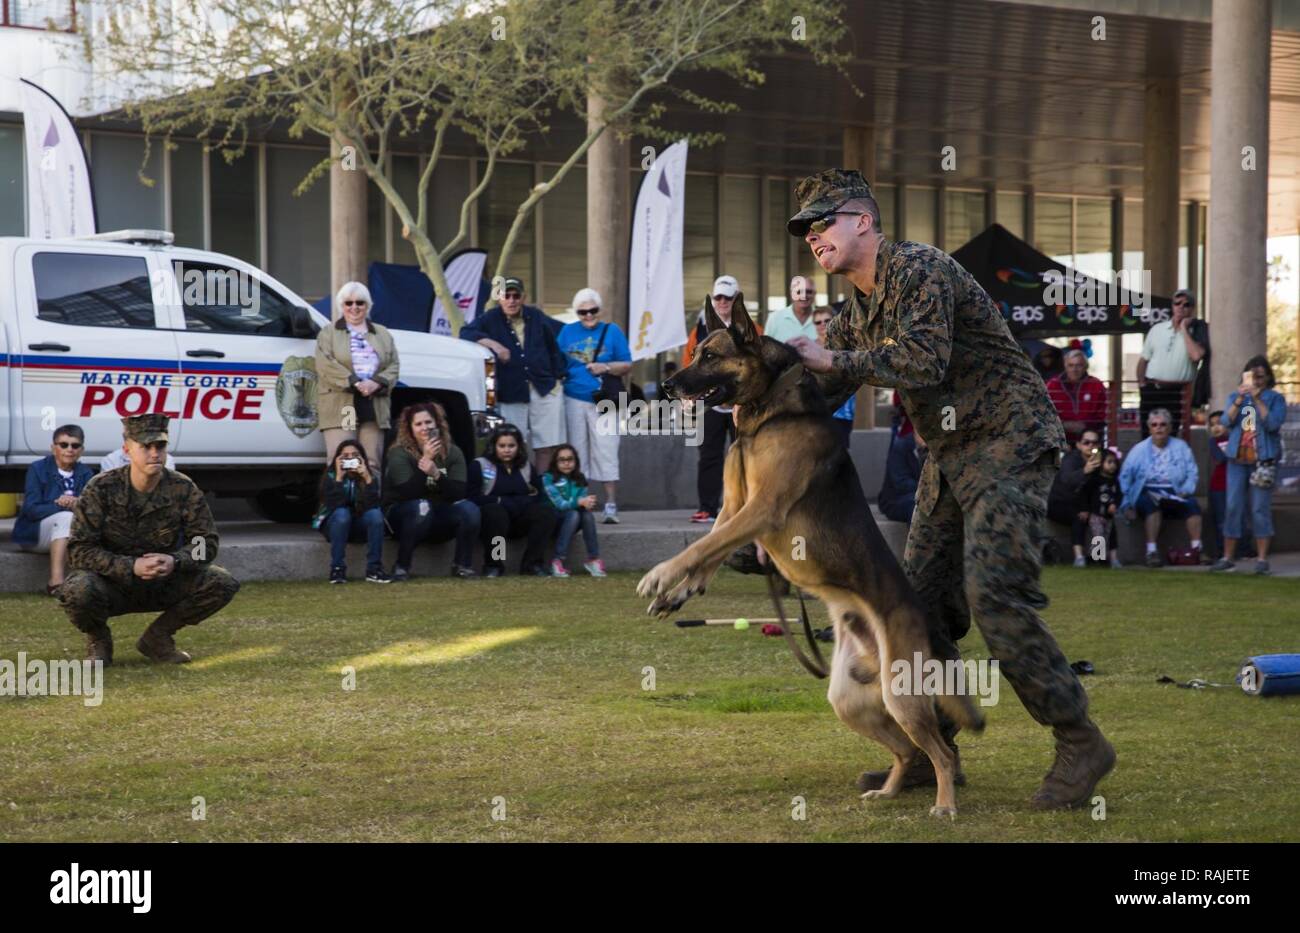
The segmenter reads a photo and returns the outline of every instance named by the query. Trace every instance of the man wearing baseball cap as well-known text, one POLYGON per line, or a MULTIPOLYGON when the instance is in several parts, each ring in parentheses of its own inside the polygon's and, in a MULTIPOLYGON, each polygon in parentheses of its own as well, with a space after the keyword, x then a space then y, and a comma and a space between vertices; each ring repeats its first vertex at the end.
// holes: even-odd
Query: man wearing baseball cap
POLYGON ((111 617, 132 612, 162 612, 137 641, 137 649, 154 662, 186 663, 191 655, 176 648, 173 636, 178 629, 200 623, 230 602, 240 585, 229 572, 213 563, 220 543, 204 493, 185 475, 166 468, 169 418, 165 415, 148 414, 124 418, 124 447, 130 465, 98 474, 87 484, 76 505, 68 550, 69 574, 60 592, 60 601, 72 624, 87 635, 88 660, 112 664, 113 642, 108 622, 111 617))
MULTIPOLYGON (((972 613, 1004 675, 1032 717, 1054 731, 1058 757, 1031 802, 1039 810, 1086 805, 1099 781, 1114 767, 1115 751, 1088 716, 1088 697, 1037 611, 1048 603, 1039 586, 1039 533, 1045 521, 1047 496, 1065 440, 1061 423, 1032 364, 1011 336, 993 301, 972 276, 945 252, 926 244, 887 241, 881 230, 880 211, 867 182, 858 171, 833 169, 806 178, 795 188, 800 210, 787 222, 788 232, 805 240, 823 271, 845 276, 854 288, 843 310, 828 326, 825 347, 799 336, 789 342, 818 377, 833 408, 864 384, 897 388, 907 415, 931 451, 920 480, 904 560, 906 574, 937 624, 931 628, 934 652, 943 660, 960 657, 954 642, 968 630, 972 613)), ((935 782, 928 757, 917 755, 905 779, 905 787, 935 782)), ((880 787, 885 772, 873 772, 859 779, 863 790, 880 787)), ((956 726, 940 714, 944 735, 953 749, 956 726)))
POLYGON ((526 444, 534 453, 533 467, 540 473, 548 469, 555 448, 566 441, 566 422, 562 384, 568 374, 568 359, 557 343, 558 328, 541 308, 524 304, 526 292, 522 278, 511 276, 502 281, 496 308, 486 311, 462 327, 459 337, 481 344, 495 354, 498 408, 502 417, 519 428, 526 444))
MULTIPOLYGON (((702 437, 699 449, 697 475, 698 510, 689 519, 695 523, 712 523, 720 510, 724 475, 723 470, 727 444, 735 438, 735 428, 730 407, 716 406, 704 413, 702 425, 702 437)), ((743 299, 738 282, 733 276, 724 274, 716 278, 711 291, 712 305, 724 324, 729 325, 733 309, 738 298, 743 299)), ((707 336, 702 310, 683 351, 682 369, 691 364, 696 346, 707 336)), ((761 335, 763 329, 754 323, 761 335)))

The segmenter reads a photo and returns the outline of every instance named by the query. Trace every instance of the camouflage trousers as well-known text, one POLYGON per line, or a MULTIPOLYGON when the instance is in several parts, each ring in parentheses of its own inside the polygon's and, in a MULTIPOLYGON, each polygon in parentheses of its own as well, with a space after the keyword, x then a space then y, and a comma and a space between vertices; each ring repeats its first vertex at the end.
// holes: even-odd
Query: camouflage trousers
POLYGON ((225 568, 210 565, 195 572, 179 572, 157 580, 135 580, 128 586, 92 571, 79 570, 69 573, 60 592, 60 601, 72 624, 83 632, 93 632, 105 626, 111 617, 134 612, 165 612, 175 628, 197 624, 217 612, 231 601, 241 585, 225 568))
POLYGON ((937 655, 959 658, 955 642, 968 632, 972 615, 1001 671, 1027 710, 1040 724, 1060 726, 1084 722, 1087 715, 1087 695, 1056 641, 1036 611, 1048 605, 1040 586, 1041 550, 1047 494, 1057 470, 1055 453, 1051 453, 1002 477, 984 491, 965 512, 945 479, 941 481, 938 499, 930 515, 915 511, 904 555, 904 571, 933 620, 931 631, 937 655))

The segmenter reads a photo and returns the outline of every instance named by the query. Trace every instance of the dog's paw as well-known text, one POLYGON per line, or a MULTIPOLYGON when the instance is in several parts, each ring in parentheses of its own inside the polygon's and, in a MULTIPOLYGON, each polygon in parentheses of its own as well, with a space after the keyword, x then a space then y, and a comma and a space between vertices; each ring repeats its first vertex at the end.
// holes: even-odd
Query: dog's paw
POLYGON ((637 595, 643 598, 658 597, 669 589, 673 581, 671 561, 665 561, 657 565, 645 574, 637 586, 637 595))
POLYGON ((860 799, 869 800, 880 800, 891 799, 897 795, 898 792, 888 793, 883 789, 876 789, 867 791, 861 795, 860 799))
POLYGON ((957 813, 956 807, 947 807, 935 805, 929 810, 932 817, 947 817, 955 821, 957 813))

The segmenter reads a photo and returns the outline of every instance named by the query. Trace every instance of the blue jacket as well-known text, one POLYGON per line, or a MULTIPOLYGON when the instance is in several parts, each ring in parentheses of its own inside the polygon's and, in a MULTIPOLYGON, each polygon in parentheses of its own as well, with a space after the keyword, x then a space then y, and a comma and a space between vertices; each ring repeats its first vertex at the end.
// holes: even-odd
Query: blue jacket
MULTIPOLYGON (((1286 402, 1284 397, 1274 389, 1265 389, 1261 394, 1262 401, 1268 409, 1267 417, 1261 420, 1256 417, 1256 443, 1258 459, 1263 460, 1275 459, 1281 456, 1281 443, 1280 430, 1286 417, 1286 402)), ((1230 420, 1228 413, 1239 395, 1235 390, 1228 398, 1221 421, 1224 426, 1231 429, 1226 455, 1229 460, 1236 458, 1242 433, 1242 422, 1248 409, 1253 409, 1253 401, 1247 401, 1234 420, 1230 420)))
POLYGON ((489 338, 502 344, 510 350, 510 360, 504 364, 498 358, 496 368, 496 389, 498 402, 525 403, 530 400, 528 386, 530 382, 539 394, 546 395, 564 379, 568 371, 568 358, 559 348, 552 319, 537 307, 525 305, 521 313, 524 318, 524 344, 522 348, 499 306, 479 315, 474 321, 463 326, 460 335, 461 339, 472 341, 489 338))
MULTIPOLYGON (((31 547, 39 541, 39 524, 47 517, 64 510, 54 502, 65 493, 53 455, 49 455, 31 464, 27 470, 23 505, 13 528, 13 540, 22 547, 31 547)), ((79 461, 73 469, 74 495, 80 496, 87 482, 94 476, 93 468, 79 461)))
MULTIPOLYGON (((1124 459, 1120 474, 1120 483, 1123 493, 1121 511, 1135 507, 1150 478, 1153 444, 1151 438, 1147 438, 1133 447, 1124 459)), ((1171 457, 1169 472, 1175 491, 1179 496, 1190 497, 1194 495, 1199 480, 1199 472, 1190 446, 1179 438, 1170 438, 1168 442, 1171 457)))

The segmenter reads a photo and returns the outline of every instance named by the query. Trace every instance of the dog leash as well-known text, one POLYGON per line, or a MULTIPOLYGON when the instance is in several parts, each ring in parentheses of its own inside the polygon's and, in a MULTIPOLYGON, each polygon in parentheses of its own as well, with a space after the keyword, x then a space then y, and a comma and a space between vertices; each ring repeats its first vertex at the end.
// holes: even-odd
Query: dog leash
POLYGON ((808 615, 802 590, 796 587, 796 591, 800 605, 800 614, 805 637, 816 659, 815 662, 803 652, 792 633, 791 626, 785 614, 783 603, 776 579, 776 570, 769 554, 766 573, 770 597, 775 607, 785 639, 795 657, 805 669, 819 679, 827 678, 829 672, 816 641, 808 615))

